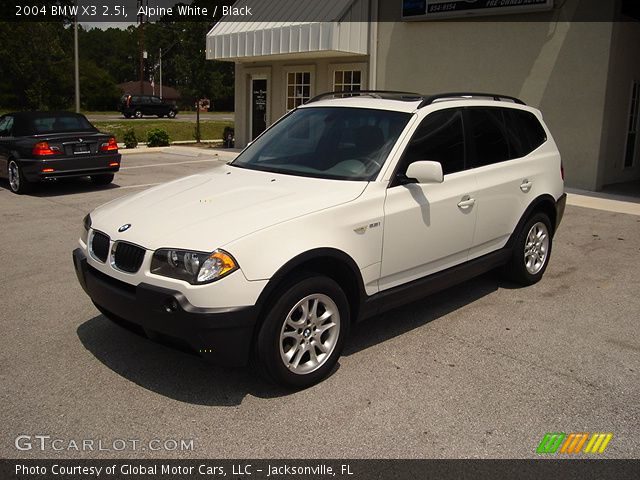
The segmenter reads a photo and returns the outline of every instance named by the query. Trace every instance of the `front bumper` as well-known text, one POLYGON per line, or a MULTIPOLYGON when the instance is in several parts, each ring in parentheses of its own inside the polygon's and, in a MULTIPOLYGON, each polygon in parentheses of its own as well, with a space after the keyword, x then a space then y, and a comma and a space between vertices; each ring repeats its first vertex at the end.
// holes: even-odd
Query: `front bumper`
POLYGON ((216 363, 231 366, 241 366, 246 364, 249 357, 256 317, 256 307, 210 308, 195 307, 179 292, 144 283, 134 286, 121 282, 98 271, 89 265, 83 251, 79 248, 73 251, 73 260, 78 279, 82 287, 103 314, 117 323, 130 328, 141 331, 150 338, 185 347, 203 357, 216 363))

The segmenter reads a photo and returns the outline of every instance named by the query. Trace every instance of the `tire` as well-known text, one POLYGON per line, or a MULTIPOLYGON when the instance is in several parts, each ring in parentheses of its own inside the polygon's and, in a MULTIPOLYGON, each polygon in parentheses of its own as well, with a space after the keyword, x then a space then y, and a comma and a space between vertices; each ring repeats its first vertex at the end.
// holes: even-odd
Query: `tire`
POLYGON ((12 192, 19 195, 27 193, 32 190, 32 185, 24 176, 23 170, 20 166, 15 160, 11 160, 8 165, 7 175, 9 182, 9 186, 12 192))
POLYGON ((534 284, 541 280, 548 265, 552 249, 552 234, 551 221, 545 213, 536 213, 526 222, 516 238, 511 259, 505 268, 506 276, 511 280, 521 285, 526 286, 534 284))
POLYGON ((131 118, 131 114, 124 114, 124 116, 126 119, 130 119, 131 118))
POLYGON ((93 175, 89 177, 94 185, 106 185, 110 184, 113 180, 114 178, 114 174, 103 174, 99 175, 93 175))
POLYGON ((144 116, 143 115, 142 111, 138 110, 137 109, 134 113, 134 117, 138 119, 140 119, 144 116))
POLYGON ((170 111, 169 111, 167 115, 169 119, 170 118, 175 118, 176 114, 176 112, 172 110, 170 111))
POLYGON ((327 377, 333 369, 341 353, 350 326, 350 315, 348 302, 345 294, 339 285, 332 279, 322 276, 307 276, 285 284, 275 294, 275 300, 268 309, 257 338, 254 359, 259 369, 267 379, 283 386, 296 389, 305 388, 315 384, 327 377), (321 315, 313 315, 314 311, 321 315))
POLYGON ((159 118, 163 118, 164 116, 164 114, 158 114, 157 117, 159 118))

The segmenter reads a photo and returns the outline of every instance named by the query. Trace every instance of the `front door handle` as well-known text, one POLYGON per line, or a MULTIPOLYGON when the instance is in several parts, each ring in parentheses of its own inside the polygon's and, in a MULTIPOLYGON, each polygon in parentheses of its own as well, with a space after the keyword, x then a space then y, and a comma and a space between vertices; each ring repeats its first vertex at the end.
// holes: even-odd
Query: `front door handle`
POLYGON ((527 179, 524 179, 521 185, 520 184, 520 188, 524 193, 528 193, 531 189, 533 185, 534 184, 527 179))
POLYGON ((459 208, 465 210, 471 207, 475 204, 475 199, 470 197, 471 196, 465 195, 457 205, 459 208))

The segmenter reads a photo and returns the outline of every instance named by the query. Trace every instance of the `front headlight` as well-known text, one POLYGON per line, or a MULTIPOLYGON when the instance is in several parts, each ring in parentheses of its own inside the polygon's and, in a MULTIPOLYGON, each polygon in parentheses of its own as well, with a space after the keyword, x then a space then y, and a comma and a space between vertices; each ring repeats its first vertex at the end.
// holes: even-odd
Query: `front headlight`
POLYGON ((91 227, 92 223, 91 219, 90 214, 88 214, 84 217, 83 222, 83 228, 81 232, 81 237, 80 237, 83 242, 83 243, 87 244, 88 238, 88 233, 91 227))
POLYGON ((212 282, 226 276, 239 268, 233 256, 222 250, 216 250, 211 253, 207 253, 173 249, 159 249, 153 254, 150 273, 186 281, 194 285, 212 282))

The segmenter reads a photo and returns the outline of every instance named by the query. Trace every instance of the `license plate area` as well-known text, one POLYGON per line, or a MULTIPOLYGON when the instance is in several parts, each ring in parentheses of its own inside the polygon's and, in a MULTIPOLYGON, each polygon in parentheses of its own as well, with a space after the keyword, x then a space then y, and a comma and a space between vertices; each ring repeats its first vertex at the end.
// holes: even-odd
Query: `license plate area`
POLYGON ((85 154, 89 154, 90 152, 90 148, 88 144, 81 144, 77 145, 74 145, 73 149, 73 153, 77 155, 85 154))

